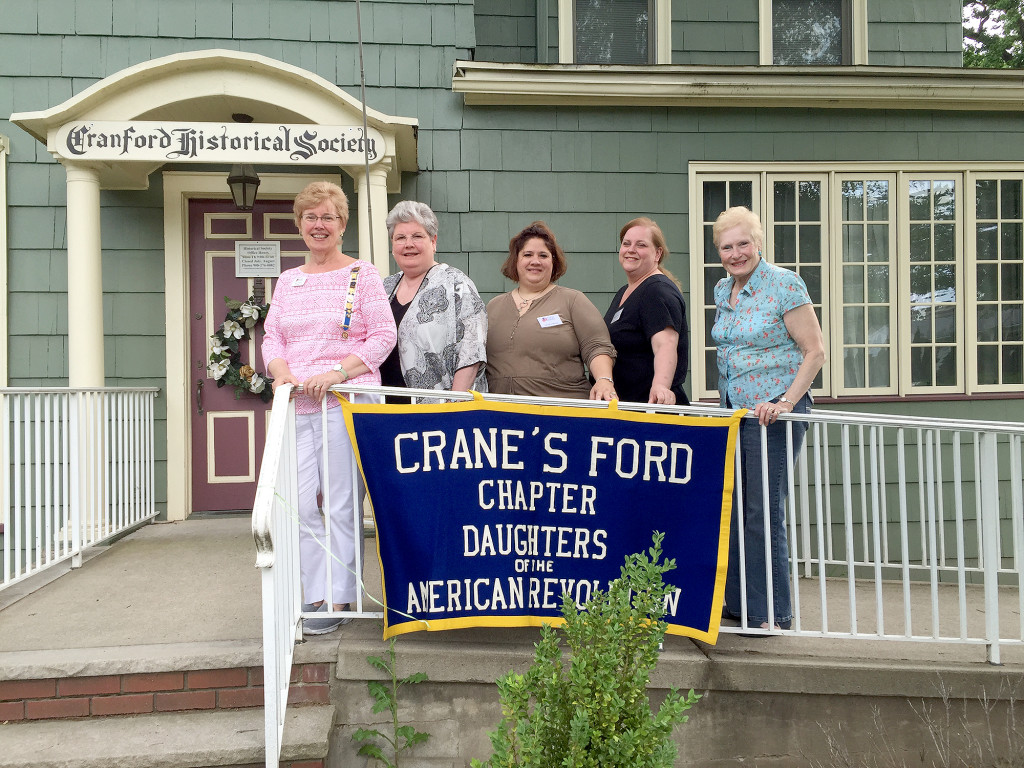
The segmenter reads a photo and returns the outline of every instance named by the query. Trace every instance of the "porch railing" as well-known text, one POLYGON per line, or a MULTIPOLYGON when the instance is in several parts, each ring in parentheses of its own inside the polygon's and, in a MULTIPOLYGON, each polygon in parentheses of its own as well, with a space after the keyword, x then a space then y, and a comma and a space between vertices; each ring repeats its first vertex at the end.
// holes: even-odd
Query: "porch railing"
MULTIPOLYGON (((781 418, 790 425, 798 418, 808 422, 806 437, 795 462, 790 458, 786 507, 794 617, 788 634, 807 637, 958 643, 985 646, 990 663, 999 663, 1001 646, 1024 644, 1024 591, 1020 588, 1024 561, 1024 479, 1022 475, 1023 424, 816 411, 781 418)), ((294 416, 283 387, 276 395, 253 520, 259 565, 263 570, 267 766, 276 765, 287 697, 293 641, 300 638, 301 611, 294 487, 294 416)), ((339 391, 465 400, 470 394, 348 386, 339 391)), ((607 404, 576 400, 530 399, 534 403, 583 408, 605 408, 607 404)), ((716 407, 657 407, 659 413, 722 414, 716 407)), ((352 617, 382 617, 381 612, 366 610, 361 597, 352 617)), ((720 630, 756 634, 766 631, 740 623, 720 630)), ((486 395, 489 400, 526 403, 526 398, 486 395)), ((357 531, 362 529, 362 509, 352 509, 357 531)), ((650 411, 640 404, 620 404, 621 410, 650 411)), ((743 460, 737 447, 737 479, 743 460)), ((769 599, 769 616, 776 615, 769 599)))
POLYGON ((156 517, 154 497, 154 404, 158 388, 0 388, 0 464, 5 469, 0 495, 1 548, 0 591, 70 558, 72 567, 81 566, 83 551, 156 517))

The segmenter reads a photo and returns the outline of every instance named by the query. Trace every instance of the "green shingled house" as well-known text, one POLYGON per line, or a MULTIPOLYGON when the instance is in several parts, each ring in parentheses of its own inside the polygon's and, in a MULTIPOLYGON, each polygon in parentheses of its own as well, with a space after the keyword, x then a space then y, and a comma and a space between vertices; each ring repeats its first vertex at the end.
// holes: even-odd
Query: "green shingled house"
POLYGON ((360 13, 364 50, 359 57, 355 2, 328 0, 26 0, 0 10, 0 285, 0 386, 158 386, 157 494, 171 520, 201 509, 245 508, 258 456, 265 417, 255 398, 237 403, 208 380, 206 339, 224 316, 223 298, 270 290, 272 277, 256 268, 238 277, 240 243, 256 240, 285 262, 301 243, 291 222, 290 199, 311 178, 338 178, 350 195, 353 213, 344 248, 391 270, 384 215, 399 198, 424 200, 440 214, 439 256, 468 272, 487 298, 508 288, 498 270, 511 234, 538 217, 551 224, 570 257, 566 284, 587 291, 602 311, 623 279, 616 258, 618 228, 633 215, 648 214, 660 222, 672 252, 668 265, 685 284, 691 334, 690 398, 715 400, 717 374, 710 340, 711 288, 722 272, 710 241, 710 222, 729 204, 751 205, 766 221, 768 257, 803 274, 819 312, 829 354, 815 391, 821 407, 1020 420, 1024 414, 1024 72, 962 70, 961 2, 952 0, 363 0, 360 13), (253 165, 261 180, 254 209, 242 212, 231 203, 226 177, 233 165, 253 165), (354 145, 373 140, 372 164, 354 145))

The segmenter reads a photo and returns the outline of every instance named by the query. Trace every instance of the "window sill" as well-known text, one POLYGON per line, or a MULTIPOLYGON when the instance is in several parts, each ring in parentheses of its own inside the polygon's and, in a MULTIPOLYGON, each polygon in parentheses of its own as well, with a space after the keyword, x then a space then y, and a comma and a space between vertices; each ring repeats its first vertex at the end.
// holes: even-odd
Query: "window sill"
POLYGON ((618 66, 508 64, 488 62, 456 61, 452 90, 464 94, 467 105, 685 106, 692 107, 806 107, 840 109, 910 109, 1024 112, 1024 72, 1017 70, 989 70, 954 68, 914 68, 855 66, 833 67, 689 67, 666 65, 640 67, 618 66))

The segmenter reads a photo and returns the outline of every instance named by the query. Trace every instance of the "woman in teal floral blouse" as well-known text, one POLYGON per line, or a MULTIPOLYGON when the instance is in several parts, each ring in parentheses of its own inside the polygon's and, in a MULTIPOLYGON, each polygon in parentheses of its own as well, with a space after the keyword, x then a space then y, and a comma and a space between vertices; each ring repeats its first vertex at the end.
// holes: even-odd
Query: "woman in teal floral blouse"
POLYGON ((742 471, 740 486, 744 508, 734 502, 726 592, 726 614, 765 629, 789 629, 793 616, 788 567, 789 560, 784 508, 788 485, 787 428, 791 431, 794 459, 800 448, 808 423, 798 419, 778 421, 780 414, 807 414, 813 401, 808 390, 825 360, 822 331, 803 280, 794 272, 769 263, 762 258, 763 229, 758 216, 742 206, 723 211, 713 226, 714 241, 727 276, 717 283, 714 293, 716 316, 711 335, 718 349, 719 389, 723 407, 749 409, 758 420, 744 419, 740 429, 742 471), (761 427, 767 430, 767 462, 762 460, 761 427), (766 562, 765 532, 770 540, 770 562, 766 562), (763 505, 767 483, 768 508, 763 505), (744 558, 740 560, 741 534, 744 558))

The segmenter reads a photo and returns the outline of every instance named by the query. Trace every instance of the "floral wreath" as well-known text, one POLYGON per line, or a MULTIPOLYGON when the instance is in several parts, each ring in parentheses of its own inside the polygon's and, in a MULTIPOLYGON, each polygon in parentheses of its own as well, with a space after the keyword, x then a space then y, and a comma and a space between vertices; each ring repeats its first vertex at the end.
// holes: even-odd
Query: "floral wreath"
POLYGON ((247 339, 252 329, 263 324, 270 304, 256 304, 255 297, 251 296, 244 302, 224 297, 228 310, 225 320, 220 327, 210 338, 209 373, 216 380, 218 389, 228 384, 235 388, 235 399, 240 399, 246 393, 254 394, 264 402, 270 402, 273 396, 272 389, 269 385, 273 380, 266 375, 257 373, 250 365, 240 365, 239 343, 247 339))

